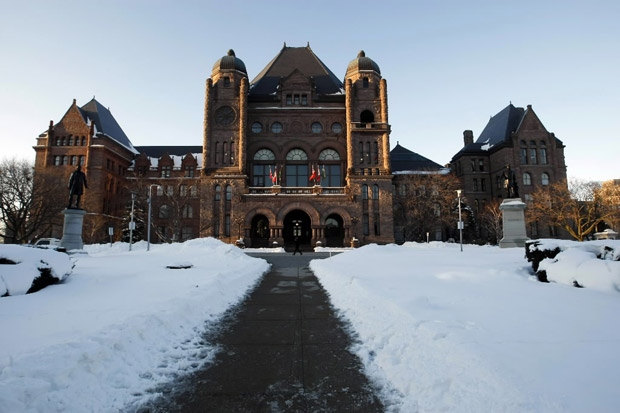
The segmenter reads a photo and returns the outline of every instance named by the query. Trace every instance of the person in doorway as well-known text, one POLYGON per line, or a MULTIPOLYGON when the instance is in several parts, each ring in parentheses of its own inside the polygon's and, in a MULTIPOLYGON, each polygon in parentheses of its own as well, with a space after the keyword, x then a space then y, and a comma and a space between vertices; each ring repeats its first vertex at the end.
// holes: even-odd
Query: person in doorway
POLYGON ((300 239, 297 235, 294 239, 294 243, 295 247, 293 255, 294 255, 298 252, 301 254, 299 255, 303 255, 299 247, 300 247, 300 239))

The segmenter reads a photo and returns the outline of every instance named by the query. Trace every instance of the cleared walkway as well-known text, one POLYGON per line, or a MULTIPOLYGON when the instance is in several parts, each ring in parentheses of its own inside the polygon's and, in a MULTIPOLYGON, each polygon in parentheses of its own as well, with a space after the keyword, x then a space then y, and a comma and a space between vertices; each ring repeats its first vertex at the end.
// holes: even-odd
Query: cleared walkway
POLYGON ((326 293, 308 267, 309 260, 328 257, 323 253, 305 253, 301 256, 288 254, 254 254, 272 263, 272 269, 244 302, 226 316, 219 327, 206 338, 209 342, 221 345, 222 349, 215 362, 178 385, 174 395, 161 402, 150 411, 217 412, 381 412, 384 408, 374 394, 362 372, 360 360, 347 350, 352 340, 345 325, 335 316, 326 293))

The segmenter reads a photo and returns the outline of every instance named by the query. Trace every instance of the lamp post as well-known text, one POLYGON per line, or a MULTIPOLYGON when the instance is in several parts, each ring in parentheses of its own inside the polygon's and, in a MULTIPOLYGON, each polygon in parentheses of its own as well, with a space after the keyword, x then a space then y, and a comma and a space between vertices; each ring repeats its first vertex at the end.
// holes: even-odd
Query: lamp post
POLYGON ((131 209, 130 222, 129 226, 130 234, 130 238, 129 251, 133 250, 132 249, 133 237, 133 230, 135 229, 134 214, 134 207, 136 196, 136 192, 131 191, 131 196, 132 200, 131 209))
POLYGON ((150 249, 150 240, 151 226, 152 204, 152 187, 155 187, 160 188, 160 185, 156 184, 152 184, 149 186, 148 201, 148 215, 147 222, 148 220, 147 227, 147 251, 151 250, 150 249))
POLYGON ((463 249, 463 224, 461 216, 461 196, 462 190, 458 189, 460 190, 456 190, 458 198, 458 210, 459 214, 458 221, 458 226, 460 234, 460 250, 462 253, 463 249))

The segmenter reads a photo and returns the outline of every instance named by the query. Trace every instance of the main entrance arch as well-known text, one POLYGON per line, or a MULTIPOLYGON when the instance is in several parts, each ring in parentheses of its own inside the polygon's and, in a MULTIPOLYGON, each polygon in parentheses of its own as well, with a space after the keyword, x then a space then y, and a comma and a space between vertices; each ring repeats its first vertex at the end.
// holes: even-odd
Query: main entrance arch
POLYGON ((288 213, 283 220, 283 239, 285 245, 293 245, 295 237, 300 237, 300 244, 310 244, 312 236, 311 225, 311 220, 308 214, 301 210, 297 209, 288 213))
POLYGON ((270 234, 269 227, 269 220, 263 215, 259 214, 254 216, 251 223, 251 234, 250 232, 251 246, 254 248, 268 247, 270 234))
POLYGON ((327 217, 325 224, 325 230, 324 232, 326 240, 326 246, 331 247, 343 247, 344 231, 343 219, 337 214, 332 214, 327 217))

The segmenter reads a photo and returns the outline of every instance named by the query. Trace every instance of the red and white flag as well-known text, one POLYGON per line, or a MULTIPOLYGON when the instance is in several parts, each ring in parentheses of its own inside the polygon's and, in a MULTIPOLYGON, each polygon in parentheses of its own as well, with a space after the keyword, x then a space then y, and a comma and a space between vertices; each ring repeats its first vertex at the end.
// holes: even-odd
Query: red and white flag
POLYGON ((312 166, 312 174, 310 178, 308 179, 311 181, 315 180, 316 178, 316 172, 313 164, 312 166))

